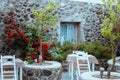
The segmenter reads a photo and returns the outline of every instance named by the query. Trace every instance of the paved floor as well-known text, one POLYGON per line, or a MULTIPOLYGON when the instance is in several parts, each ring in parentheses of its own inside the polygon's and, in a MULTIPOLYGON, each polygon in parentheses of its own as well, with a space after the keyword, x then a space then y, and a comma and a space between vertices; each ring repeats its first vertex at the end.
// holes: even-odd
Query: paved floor
POLYGON ((70 78, 68 72, 62 72, 62 80, 70 80, 70 78))
MULTIPOLYGON (((62 79, 60 80, 70 80, 69 74, 68 71, 64 71, 66 72, 62 72, 62 79)), ((73 80, 77 80, 75 76, 74 76, 73 80)), ((84 80, 82 79, 80 78, 80 80, 84 80)))

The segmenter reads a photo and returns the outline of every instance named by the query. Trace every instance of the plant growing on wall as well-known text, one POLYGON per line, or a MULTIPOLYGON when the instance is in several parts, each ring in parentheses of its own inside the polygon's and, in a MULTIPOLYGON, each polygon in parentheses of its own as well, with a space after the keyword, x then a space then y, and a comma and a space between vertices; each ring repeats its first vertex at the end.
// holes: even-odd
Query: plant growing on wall
POLYGON ((118 47, 120 40, 120 1, 119 0, 115 1, 117 0, 103 0, 106 8, 108 9, 109 13, 109 15, 105 15, 104 18, 103 22, 104 26, 101 30, 102 35, 107 39, 109 40, 111 48, 112 48, 113 58, 113 63, 111 67, 108 71, 108 78, 110 78, 110 74, 113 69, 115 65, 115 60, 116 54, 118 47))
MULTIPOLYGON (((37 10, 33 9, 32 10, 34 16, 37 23, 37 30, 36 34, 37 34, 41 41, 42 42, 43 42, 47 41, 48 43, 48 39, 44 39, 47 37, 43 35, 45 34, 44 31, 45 30, 49 31, 51 26, 54 26, 56 24, 57 20, 57 16, 53 14, 52 14, 57 8, 57 6, 51 1, 53 0, 50 0, 50 1, 46 8, 45 9, 41 9, 43 8, 37 10)), ((40 44, 40 55, 43 56, 45 55, 42 50, 42 44, 40 44)), ((50 36, 49 37, 50 39, 50 36)))
POLYGON ((10 23, 11 23, 10 25, 5 27, 5 30, 3 35, 5 43, 9 44, 12 49, 18 47, 16 48, 20 49, 20 53, 21 53, 23 58, 29 63, 37 62, 38 63, 42 61, 39 59, 39 55, 41 55, 43 59, 48 60, 58 60, 55 58, 61 58, 61 56, 59 54, 55 53, 56 49, 55 51, 56 47, 55 49, 55 44, 52 44, 54 43, 50 41, 50 39, 52 36, 52 30, 51 32, 50 27, 55 25, 57 20, 57 16, 53 14, 52 14, 55 9, 57 8, 51 0, 50 2, 45 9, 40 9, 38 10, 32 9, 33 14, 34 14, 35 19, 37 23, 35 25, 33 24, 29 24, 29 26, 24 25, 26 24, 17 23, 16 25, 16 22, 14 18, 14 13, 11 13, 10 16, 10 23), (52 57, 52 54, 51 53, 57 54, 58 57, 52 57))
MULTIPOLYGON (((11 16, 11 25, 5 27, 4 33, 3 36, 4 40, 3 41, 8 45, 12 48, 10 49, 16 50, 17 47, 20 51, 22 58, 23 58, 29 63, 37 62, 38 63, 40 62, 39 57, 40 52, 39 54, 40 46, 38 45, 42 44, 42 52, 47 55, 43 55, 44 59, 47 60, 52 60, 51 56, 48 56, 48 51, 54 47, 54 44, 51 42, 47 42, 41 43, 41 40, 40 40, 38 35, 36 35, 36 30, 37 30, 36 26, 31 24, 30 26, 22 25, 18 24, 20 25, 16 25, 14 20, 13 13, 11 16)), ((45 30, 44 33, 49 34, 49 31, 47 30, 45 30)))

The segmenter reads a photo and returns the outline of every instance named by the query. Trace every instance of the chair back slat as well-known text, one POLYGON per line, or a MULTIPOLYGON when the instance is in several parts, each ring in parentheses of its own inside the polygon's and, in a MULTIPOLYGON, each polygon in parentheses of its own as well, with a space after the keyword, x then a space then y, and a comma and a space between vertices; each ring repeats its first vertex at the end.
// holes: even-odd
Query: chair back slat
POLYGON ((16 70, 15 59, 15 55, 6 55, 2 56, 1 54, 1 80, 17 80, 16 75, 16 70))

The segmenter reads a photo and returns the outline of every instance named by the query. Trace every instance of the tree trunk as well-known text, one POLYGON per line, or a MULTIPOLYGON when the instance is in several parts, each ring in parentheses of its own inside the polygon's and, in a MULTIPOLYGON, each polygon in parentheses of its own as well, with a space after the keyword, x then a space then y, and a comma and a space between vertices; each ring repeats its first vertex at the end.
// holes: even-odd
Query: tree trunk
MULTIPOLYGON (((109 70, 108 68, 108 74, 107 72, 108 79, 110 79, 111 71, 114 70, 116 59, 116 53, 118 48, 118 44, 116 44, 114 51, 113 63, 110 68, 109 70)), ((118 42, 117 41, 117 43, 118 43, 118 42)))

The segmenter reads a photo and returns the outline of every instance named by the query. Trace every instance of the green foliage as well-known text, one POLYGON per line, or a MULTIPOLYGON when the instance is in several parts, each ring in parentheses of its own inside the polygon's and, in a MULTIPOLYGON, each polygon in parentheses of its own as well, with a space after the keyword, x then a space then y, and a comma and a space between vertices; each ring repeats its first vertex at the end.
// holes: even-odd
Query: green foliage
POLYGON ((54 43, 54 47, 48 51, 49 55, 52 59, 52 60, 61 62, 63 57, 62 58, 61 52, 62 54, 62 49, 60 48, 60 44, 58 43, 54 43))
POLYGON ((99 59, 110 59, 112 55, 110 54, 112 54, 111 51, 111 47, 107 46, 103 46, 99 41, 96 41, 91 43, 81 42, 76 43, 78 44, 73 44, 69 42, 65 42, 63 46, 62 47, 59 43, 55 43, 54 42, 55 46, 53 49, 49 50, 50 55, 52 53, 53 60, 60 61, 61 62, 65 60, 66 60, 67 56, 72 53, 73 50, 85 51, 92 55, 96 56, 98 60, 99 59))
MULTIPOLYGON (((49 42, 51 37, 52 31, 51 33, 49 29, 56 24, 57 20, 57 16, 54 14, 53 14, 56 9, 58 8, 57 5, 56 5, 51 1, 53 0, 50 0, 49 4, 44 8, 39 8, 41 9, 36 10, 32 8, 32 12, 37 23, 37 27, 35 28, 37 28, 36 33, 42 42, 42 43, 45 42, 49 42)), ((49 53, 43 53, 42 50, 43 45, 41 43, 40 45, 40 53, 45 60, 45 58, 48 59, 52 58, 50 59, 54 60, 61 59, 61 55, 57 53, 58 49, 55 45, 55 48, 50 48, 52 49, 47 52, 49 53), (47 55, 48 57, 45 56, 47 55), (51 58, 47 58, 49 57, 51 58)))
POLYGON ((102 46, 102 44, 98 41, 93 41, 95 42, 87 43, 84 45, 84 49, 83 50, 87 52, 88 52, 88 53, 93 55, 99 59, 107 59, 111 58, 110 53, 111 55, 111 48, 109 47, 102 46))
POLYGON ((61 45, 59 45, 61 44, 57 42, 57 44, 55 41, 54 45, 55 43, 55 48, 50 51, 51 54, 52 52, 53 59, 57 61, 61 62, 65 60, 66 60, 67 55, 72 53, 74 45, 73 44, 69 42, 65 42, 63 46, 61 45), (57 56, 55 55, 58 54, 57 56), (55 56, 56 56, 56 57, 55 58, 55 56))
POLYGON ((62 55, 64 61, 69 53, 70 54, 71 54, 73 50, 74 44, 73 44, 69 42, 65 42, 63 46, 61 46, 62 52, 63 50, 62 55))
POLYGON ((38 10, 32 9, 32 11, 35 17, 36 21, 38 24, 41 30, 41 27, 44 27, 42 28, 47 27, 54 26, 56 24, 57 20, 57 16, 51 13, 54 11, 58 8, 52 1, 53 0, 50 0, 50 2, 45 9, 40 9, 38 10))
POLYGON ((75 46, 74 44, 73 50, 78 50, 83 51, 86 44, 85 42, 78 42, 75 46))
POLYGON ((113 34, 111 34, 112 29, 113 31, 113 25, 109 22, 112 21, 108 18, 106 18, 103 23, 105 27, 104 26, 101 30, 103 36, 109 38, 109 39, 113 39, 113 34), (108 26, 108 24, 109 24, 109 25, 108 26))
POLYGON ((117 51, 119 44, 120 46, 119 42, 120 38, 120 0, 103 0, 105 4, 105 6, 109 11, 109 16, 107 15, 108 16, 105 15, 103 22, 104 26, 101 30, 103 36, 109 40, 110 42, 111 52, 113 55, 113 63, 110 69, 109 71, 108 69, 108 75, 107 73, 108 77, 109 78, 110 78, 110 74, 115 65, 115 60, 116 54, 118 50, 117 51))
POLYGON ((103 22, 104 26, 101 30, 102 35, 106 38, 110 40, 111 45, 110 45, 112 49, 112 52, 115 53, 114 50, 115 52, 115 47, 117 43, 120 39, 120 28, 119 30, 120 26, 120 11, 119 13, 120 9, 120 1, 117 0, 117 3, 116 0, 103 0, 105 4, 105 6, 109 11, 109 16, 103 15, 105 16, 103 22))

